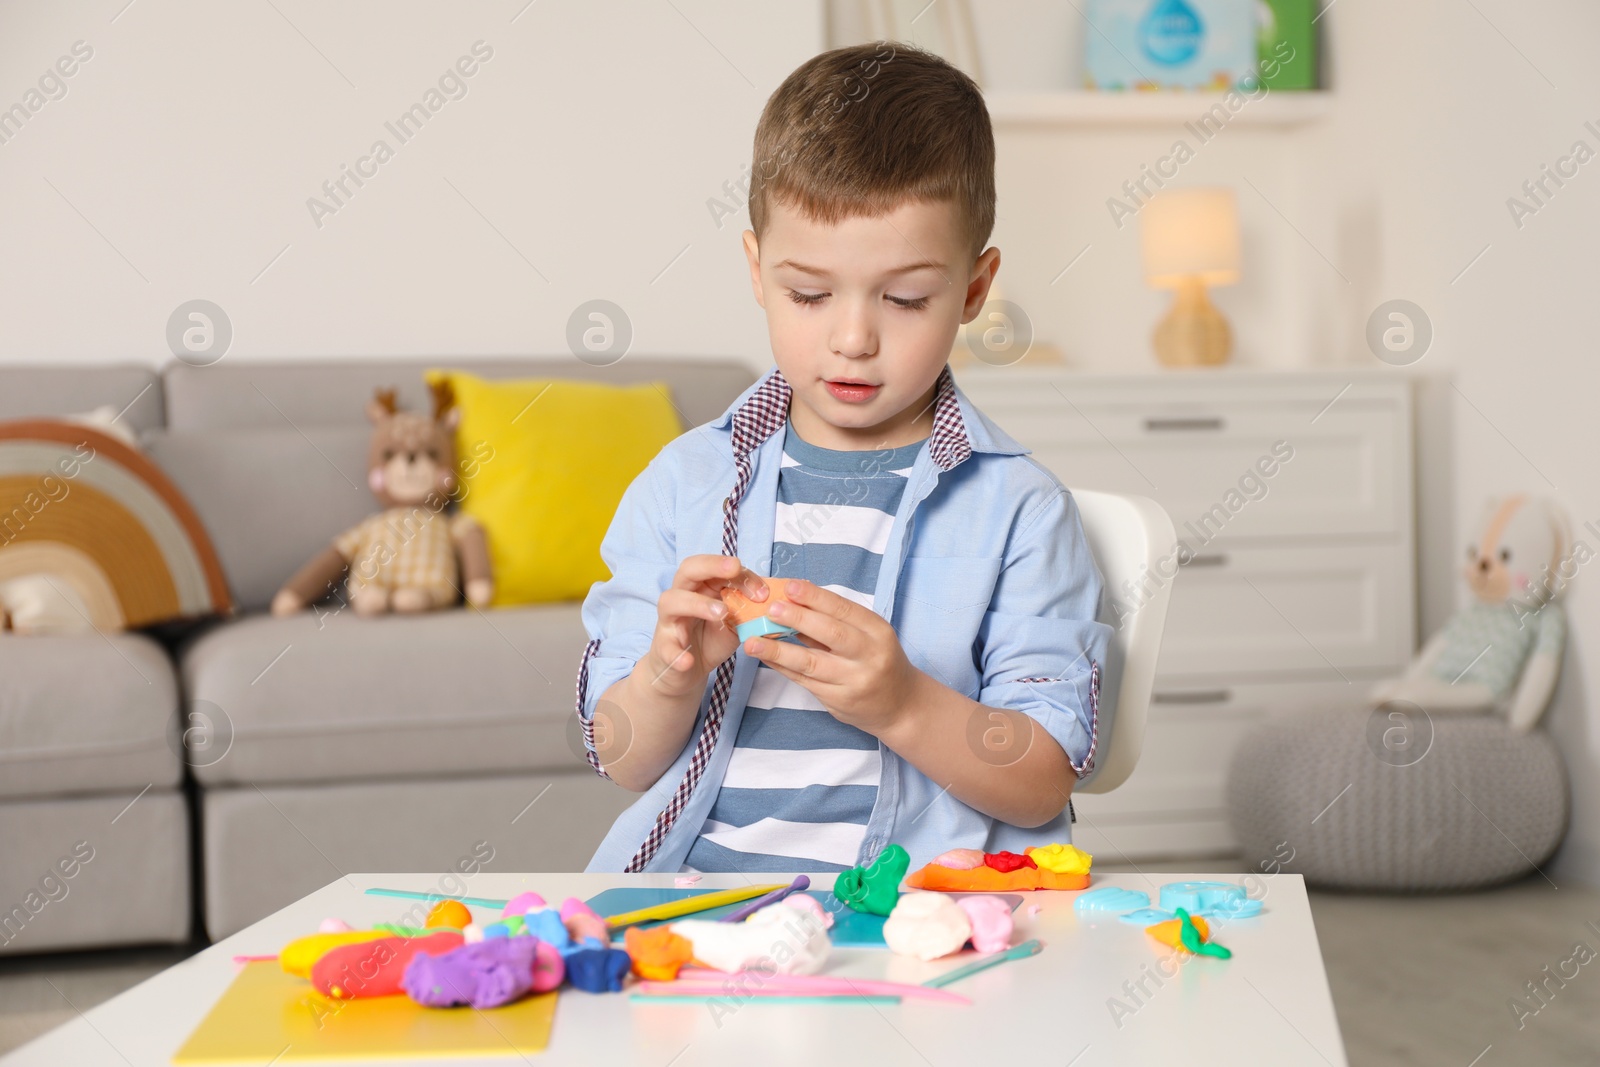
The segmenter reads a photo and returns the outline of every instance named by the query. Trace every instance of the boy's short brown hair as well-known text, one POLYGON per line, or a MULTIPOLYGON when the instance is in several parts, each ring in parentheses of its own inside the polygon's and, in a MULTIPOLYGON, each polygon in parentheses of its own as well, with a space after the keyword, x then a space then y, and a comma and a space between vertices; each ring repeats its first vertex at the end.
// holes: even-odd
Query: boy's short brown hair
POLYGON ((771 203, 790 205, 809 218, 830 225, 852 217, 885 215, 907 201, 953 201, 974 262, 991 236, 995 216, 994 133, 981 90, 971 78, 939 56, 904 43, 881 41, 835 49, 812 57, 790 74, 767 101, 756 130, 748 211, 758 242, 766 230, 771 203))

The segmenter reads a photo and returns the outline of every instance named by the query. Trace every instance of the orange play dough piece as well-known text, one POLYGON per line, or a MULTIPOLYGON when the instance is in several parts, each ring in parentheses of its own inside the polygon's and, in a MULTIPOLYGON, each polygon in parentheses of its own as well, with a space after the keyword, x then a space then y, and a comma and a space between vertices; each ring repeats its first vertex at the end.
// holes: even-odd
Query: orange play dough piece
POLYGON ((425 921, 425 928, 446 928, 461 930, 473 922, 472 914, 467 907, 459 901, 451 899, 440 900, 430 911, 425 921))
POLYGON ((676 933, 668 926, 659 926, 650 929, 628 928, 624 934, 625 949, 632 961, 632 971, 642 979, 661 981, 674 981, 680 968, 693 959, 692 942, 676 933))
MULTIPOLYGON (((1181 942, 1181 920, 1175 918, 1146 927, 1146 932, 1161 943, 1185 952, 1189 951, 1181 942)), ((1209 928, 1205 918, 1200 916, 1191 916, 1191 920, 1202 941, 1209 941, 1209 928)))
POLYGON ((1008 872, 1002 872, 988 866, 964 870, 947 868, 929 864, 906 877, 905 884, 913 888, 945 892, 995 892, 1037 890, 1078 890, 1086 888, 1091 880, 1089 874, 1062 874, 1039 868, 1021 868, 1008 872))
POLYGON ((728 609, 726 621, 730 627, 735 627, 766 615, 771 605, 779 601, 788 602, 788 596, 782 591, 787 578, 768 577, 763 579, 769 591, 768 600, 761 602, 752 601, 733 585, 720 589, 719 596, 728 609))

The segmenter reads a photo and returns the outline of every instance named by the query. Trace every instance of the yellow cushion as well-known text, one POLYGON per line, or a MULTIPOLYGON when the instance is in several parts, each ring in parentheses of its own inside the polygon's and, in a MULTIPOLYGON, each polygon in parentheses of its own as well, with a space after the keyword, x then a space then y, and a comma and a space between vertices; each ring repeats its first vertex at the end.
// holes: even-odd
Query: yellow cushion
POLYGON ((486 531, 494 583, 493 607, 582 599, 593 583, 611 577, 598 548, 626 488, 663 447, 683 431, 664 381, 620 387, 563 379, 486 380, 462 371, 428 370, 426 381, 449 380, 462 414, 455 435, 463 484, 460 509, 478 520, 486 531))

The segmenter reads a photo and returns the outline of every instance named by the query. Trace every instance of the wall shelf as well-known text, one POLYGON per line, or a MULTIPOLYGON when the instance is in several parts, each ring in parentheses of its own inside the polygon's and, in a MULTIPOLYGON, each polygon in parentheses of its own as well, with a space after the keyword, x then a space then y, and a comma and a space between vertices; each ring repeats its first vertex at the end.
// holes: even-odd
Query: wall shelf
MULTIPOLYGON (((1180 126, 1186 122, 1194 122, 1224 100, 1223 93, 1171 91, 1151 92, 1104 92, 1084 90, 1031 91, 997 90, 985 94, 992 121, 998 126, 1180 126)), ((1246 101, 1238 111, 1231 113, 1227 124, 1269 128, 1292 128, 1318 121, 1330 113, 1333 93, 1325 91, 1279 91, 1246 101)))

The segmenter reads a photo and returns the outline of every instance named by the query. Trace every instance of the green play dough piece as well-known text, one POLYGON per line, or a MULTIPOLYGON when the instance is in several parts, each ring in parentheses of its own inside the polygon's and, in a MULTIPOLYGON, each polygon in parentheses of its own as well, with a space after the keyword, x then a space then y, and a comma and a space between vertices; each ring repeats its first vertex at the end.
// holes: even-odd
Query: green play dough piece
POLYGON ((1231 958, 1231 951, 1224 947, 1211 942, 1205 942, 1201 940, 1198 930, 1188 912, 1180 907, 1175 909, 1175 916, 1180 920, 1180 941, 1191 953, 1225 959, 1231 958))
POLYGON ((834 896, 855 911, 885 916, 890 914, 898 900, 900 884, 909 869, 909 855, 903 847, 897 844, 890 844, 884 848, 870 866, 850 868, 837 876, 833 891, 834 896))
POLYGON ((1188 912, 1183 907, 1177 907, 1174 913, 1180 923, 1180 940, 1185 949, 1194 954, 1198 954, 1202 943, 1198 932, 1188 912))

